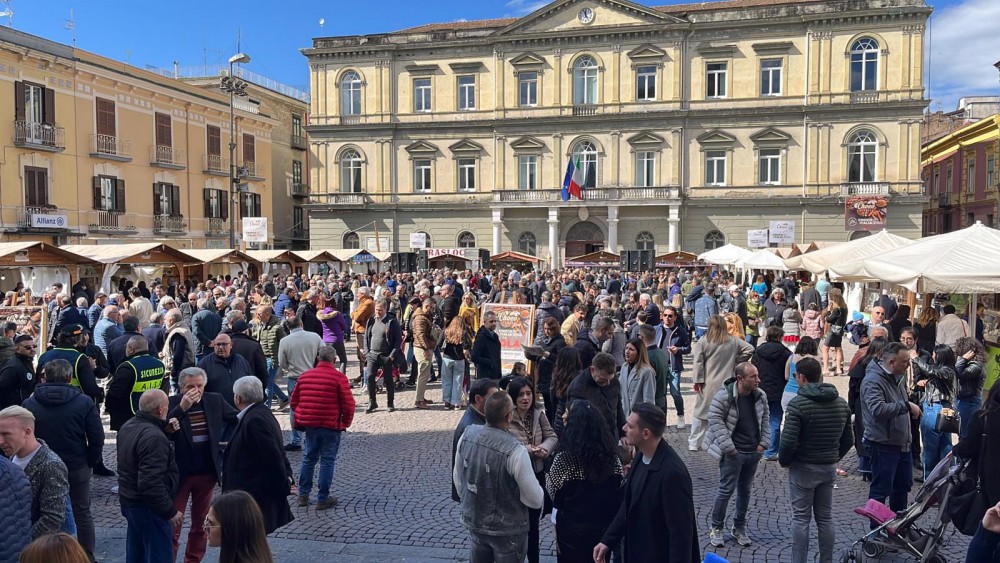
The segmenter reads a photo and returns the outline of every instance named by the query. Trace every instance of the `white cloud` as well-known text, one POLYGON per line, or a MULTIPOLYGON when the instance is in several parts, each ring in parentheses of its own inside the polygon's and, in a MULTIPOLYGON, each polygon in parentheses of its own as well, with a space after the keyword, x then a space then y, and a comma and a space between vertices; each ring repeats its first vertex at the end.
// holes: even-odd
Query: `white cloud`
POLYGON ((507 9, 512 10, 513 15, 520 16, 526 15, 535 11, 550 3, 550 1, 542 0, 508 0, 505 5, 507 9))
POLYGON ((930 56, 930 95, 933 99, 931 109, 949 111, 956 109, 959 97, 972 95, 1000 95, 1000 83, 997 70, 993 65, 1000 59, 1000 42, 997 38, 997 23, 1000 19, 1000 0, 963 0, 957 4, 943 9, 932 16, 930 33, 925 35, 930 56))

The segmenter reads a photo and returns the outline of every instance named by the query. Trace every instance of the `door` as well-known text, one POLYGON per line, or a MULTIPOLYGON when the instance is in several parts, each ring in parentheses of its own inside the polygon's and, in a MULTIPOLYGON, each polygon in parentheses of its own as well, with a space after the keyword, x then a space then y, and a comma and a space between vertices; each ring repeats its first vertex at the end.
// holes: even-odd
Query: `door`
POLYGON ((110 154, 118 154, 117 147, 115 105, 114 101, 101 98, 96 98, 96 120, 97 138, 95 152, 110 154))
POLYGON ((599 251, 604 249, 605 243, 603 231, 594 223, 587 221, 583 221, 571 227, 566 236, 565 249, 566 247, 565 256, 571 258, 599 251))

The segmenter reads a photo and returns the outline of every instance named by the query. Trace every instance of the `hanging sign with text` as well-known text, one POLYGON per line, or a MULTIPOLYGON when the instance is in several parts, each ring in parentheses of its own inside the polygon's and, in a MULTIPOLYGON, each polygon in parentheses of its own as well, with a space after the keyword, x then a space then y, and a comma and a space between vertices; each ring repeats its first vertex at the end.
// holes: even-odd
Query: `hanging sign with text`
POLYGON ((848 197, 845 203, 845 230, 850 231, 878 231, 885 229, 887 214, 888 202, 887 198, 880 196, 859 195, 848 197))
POLYGON ((795 221, 770 221, 769 235, 768 237, 769 243, 784 244, 791 244, 795 242, 795 221))

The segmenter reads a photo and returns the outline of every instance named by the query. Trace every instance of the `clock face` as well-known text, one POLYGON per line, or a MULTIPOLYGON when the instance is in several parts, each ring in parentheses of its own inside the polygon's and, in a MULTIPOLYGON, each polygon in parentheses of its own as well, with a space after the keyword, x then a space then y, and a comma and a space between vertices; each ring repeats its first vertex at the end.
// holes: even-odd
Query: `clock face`
POLYGON ((595 17, 594 9, 587 7, 581 9, 578 15, 579 21, 584 24, 588 24, 594 21, 595 17))

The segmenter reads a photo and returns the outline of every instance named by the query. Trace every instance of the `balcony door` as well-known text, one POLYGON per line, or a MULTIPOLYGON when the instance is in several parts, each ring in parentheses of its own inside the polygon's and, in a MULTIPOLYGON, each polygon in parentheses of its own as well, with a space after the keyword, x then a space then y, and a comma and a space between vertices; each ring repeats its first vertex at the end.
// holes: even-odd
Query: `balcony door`
POLYGON ((47 177, 48 173, 47 169, 27 166, 24 169, 25 197, 25 205, 31 207, 48 207, 49 205, 47 194, 47 188, 48 184, 47 177))
POLYGON ((25 141, 32 143, 41 144, 44 142, 41 125, 44 119, 44 88, 34 84, 24 83, 24 99, 25 121, 32 125, 26 126, 25 137, 25 141))

